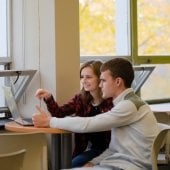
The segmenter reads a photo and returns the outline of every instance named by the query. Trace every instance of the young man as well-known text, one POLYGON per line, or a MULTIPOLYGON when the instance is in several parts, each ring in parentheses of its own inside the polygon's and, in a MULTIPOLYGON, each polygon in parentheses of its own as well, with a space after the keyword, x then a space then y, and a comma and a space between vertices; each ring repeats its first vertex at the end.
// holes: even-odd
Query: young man
POLYGON ((100 115, 92 117, 74 117, 58 118, 50 117, 42 110, 38 108, 40 114, 35 115, 33 118, 34 125, 37 127, 49 127, 58 128, 80 133, 88 132, 92 132, 105 131, 111 129, 112 133, 111 137, 111 141, 108 149, 101 154, 101 155, 94 159, 88 164, 85 166, 94 166, 92 167, 85 167, 80 169, 113 170, 123 169, 130 170, 147 170, 151 169, 151 147, 154 139, 158 133, 158 129, 157 122, 152 112, 149 107, 141 98, 136 95, 131 87, 132 82, 134 78, 134 71, 132 65, 128 60, 121 58, 115 58, 103 64, 101 68, 100 85, 103 94, 103 98, 107 98, 112 97, 113 99, 114 107, 109 111, 100 115))

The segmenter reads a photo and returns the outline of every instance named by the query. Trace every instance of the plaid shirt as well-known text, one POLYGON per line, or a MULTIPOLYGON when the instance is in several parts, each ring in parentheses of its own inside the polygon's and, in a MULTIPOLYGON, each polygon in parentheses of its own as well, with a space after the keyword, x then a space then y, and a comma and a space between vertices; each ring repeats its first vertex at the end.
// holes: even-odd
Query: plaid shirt
MULTIPOLYGON (((72 115, 76 116, 85 117, 92 116, 106 112, 112 108, 113 106, 112 98, 111 98, 104 100, 103 101, 100 105, 98 105, 96 110, 95 111, 95 107, 90 104, 84 104, 82 98, 80 94, 76 95, 68 102, 68 103, 61 106, 60 106, 57 104, 52 96, 46 100, 44 100, 47 105, 47 108, 48 110, 51 114, 53 116, 62 118, 63 117, 72 115)), ((110 141, 111 133, 110 131, 104 131, 106 132, 86 133, 76 133, 75 136, 75 147, 73 153, 73 157, 74 157, 86 150, 87 147, 90 141, 91 145, 90 148, 98 149, 100 151, 104 151, 108 146, 110 141)))

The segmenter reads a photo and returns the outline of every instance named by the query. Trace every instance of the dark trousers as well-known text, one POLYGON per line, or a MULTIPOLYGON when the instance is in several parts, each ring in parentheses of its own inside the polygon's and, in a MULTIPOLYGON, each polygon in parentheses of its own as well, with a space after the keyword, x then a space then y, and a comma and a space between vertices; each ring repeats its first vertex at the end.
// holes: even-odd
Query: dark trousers
POLYGON ((89 150, 84 152, 80 154, 74 158, 72 160, 72 168, 80 167, 82 166, 88 162, 102 153, 104 151, 100 151, 95 149, 91 149, 89 150))

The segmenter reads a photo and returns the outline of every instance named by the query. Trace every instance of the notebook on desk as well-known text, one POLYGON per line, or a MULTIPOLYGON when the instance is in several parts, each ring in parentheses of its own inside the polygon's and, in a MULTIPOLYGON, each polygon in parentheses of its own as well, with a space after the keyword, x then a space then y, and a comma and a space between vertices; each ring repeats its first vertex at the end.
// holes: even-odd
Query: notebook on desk
POLYGON ((4 94, 6 101, 6 103, 11 113, 13 120, 18 123, 25 126, 32 125, 33 125, 32 119, 30 118, 23 118, 23 117, 18 108, 14 97, 12 92, 11 87, 5 86, 3 86, 4 94))

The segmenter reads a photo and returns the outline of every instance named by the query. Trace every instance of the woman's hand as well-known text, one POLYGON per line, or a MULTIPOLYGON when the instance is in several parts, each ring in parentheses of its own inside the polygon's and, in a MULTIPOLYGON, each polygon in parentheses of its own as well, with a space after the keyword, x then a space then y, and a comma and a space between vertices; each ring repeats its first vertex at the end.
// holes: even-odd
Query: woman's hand
POLYGON ((36 107, 39 112, 34 114, 32 118, 34 126, 37 127, 49 127, 49 125, 51 117, 49 114, 44 111, 38 106, 36 106, 36 107))
POLYGON ((37 89, 36 94, 35 92, 35 96, 39 99, 40 99, 40 100, 45 98, 46 99, 50 97, 51 95, 52 94, 48 91, 43 89, 37 89))

